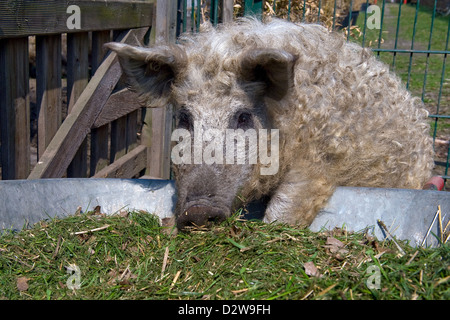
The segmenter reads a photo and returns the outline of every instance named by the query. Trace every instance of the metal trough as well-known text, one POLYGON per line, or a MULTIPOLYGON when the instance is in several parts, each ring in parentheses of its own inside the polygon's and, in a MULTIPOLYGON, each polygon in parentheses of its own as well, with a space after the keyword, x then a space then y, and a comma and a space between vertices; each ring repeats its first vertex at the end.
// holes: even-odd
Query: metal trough
MULTIPOLYGON (((44 219, 56 216, 64 216, 74 214, 79 206, 84 211, 92 210, 99 205, 104 213, 111 214, 124 209, 133 210, 144 210, 156 214, 161 218, 172 217, 176 199, 176 191, 173 181, 138 179, 45 179, 43 180, 16 180, 0 181, 0 229, 19 229, 44 219)), ((450 216, 450 193, 439 191, 338 187, 328 204, 319 214, 309 228, 314 232, 322 229, 345 228, 349 231, 361 231, 368 227, 378 239, 383 239, 387 236, 376 221, 382 220, 397 239, 410 240, 410 244, 414 246, 420 245, 432 223, 438 207, 440 204, 445 226, 450 216)), ((426 246, 434 246, 439 243, 435 235, 439 235, 439 227, 436 221, 426 242, 426 246)), ((250 206, 250 217, 261 217, 261 206, 250 206)))

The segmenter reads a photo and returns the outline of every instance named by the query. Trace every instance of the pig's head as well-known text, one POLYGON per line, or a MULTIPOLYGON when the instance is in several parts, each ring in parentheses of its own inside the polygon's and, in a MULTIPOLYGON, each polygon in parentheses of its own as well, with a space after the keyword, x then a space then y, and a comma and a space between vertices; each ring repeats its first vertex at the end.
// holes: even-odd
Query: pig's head
POLYGON ((176 118, 176 129, 171 137, 175 144, 172 150, 172 166, 177 186, 178 198, 175 214, 177 227, 181 229, 191 226, 208 226, 211 222, 225 220, 242 202, 262 193, 260 189, 261 163, 250 159, 251 155, 256 155, 260 134, 259 129, 267 129, 267 136, 271 137, 271 129, 277 128, 273 118, 291 86, 293 69, 296 58, 288 52, 275 49, 249 49, 224 56, 211 50, 190 49, 180 45, 161 46, 150 48, 133 47, 124 44, 110 43, 106 46, 117 53, 123 70, 127 76, 131 88, 138 93, 142 104, 148 107, 162 107, 170 104, 174 106, 176 118), (244 148, 239 149, 235 142, 240 140, 235 136, 244 133, 248 138, 244 148), (251 137, 253 133, 257 133, 257 138, 251 137))

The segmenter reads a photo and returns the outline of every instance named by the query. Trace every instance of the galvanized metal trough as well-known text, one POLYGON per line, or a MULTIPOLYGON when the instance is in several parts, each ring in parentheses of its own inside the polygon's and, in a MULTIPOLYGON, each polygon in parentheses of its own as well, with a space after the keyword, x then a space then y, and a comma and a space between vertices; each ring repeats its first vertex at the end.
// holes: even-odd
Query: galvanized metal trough
MULTIPOLYGON (((42 220, 56 216, 61 217, 74 214, 79 206, 84 211, 92 210, 97 206, 101 206, 101 211, 108 214, 113 214, 122 210, 144 210, 155 214, 162 218, 172 217, 176 199, 176 191, 173 181, 144 179, 46 179, 42 180, 18 180, 0 181, 0 229, 20 229, 42 220)), ((450 218, 450 193, 441 191, 338 187, 327 205, 319 214, 310 227, 313 232, 338 227, 353 231, 368 230, 379 239, 384 239, 388 234, 380 226, 378 221, 382 221, 392 235, 401 240, 409 240, 412 246, 421 245, 434 219, 438 206, 441 208, 444 227, 450 218)), ((425 242, 426 247, 439 245, 440 228, 436 219, 425 242)), ((262 217, 263 210, 261 205, 250 205, 248 218, 262 217)))

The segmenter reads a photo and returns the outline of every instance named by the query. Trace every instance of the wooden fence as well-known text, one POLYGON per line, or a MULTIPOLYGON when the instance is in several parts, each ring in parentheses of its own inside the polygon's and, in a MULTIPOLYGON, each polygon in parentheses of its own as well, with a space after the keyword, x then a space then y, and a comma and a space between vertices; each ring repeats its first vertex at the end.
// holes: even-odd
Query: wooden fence
MULTIPOLYGON (((143 111, 132 93, 126 89, 117 90, 122 73, 115 54, 107 54, 102 47, 104 43, 114 40, 132 44, 140 44, 156 22, 156 1, 142 1, 126 0, 102 2, 84 1, 70 1, 71 8, 68 1, 37 0, 33 1, 11 1, 0 3, 0 90, 0 115, 1 167, 2 179, 30 179, 60 177, 119 177, 130 178, 137 175, 147 167, 147 148, 138 142, 137 133, 141 131, 143 111), (36 95, 37 123, 36 164, 31 168, 30 153, 30 93, 29 42, 30 36, 35 36, 36 54, 36 95), (62 40, 61 35, 68 33, 63 45, 67 45, 67 77, 63 79, 61 66, 62 40), (63 106, 63 96, 65 79, 67 83, 67 104, 63 106), (62 122, 64 112, 68 114, 62 122)), ((162 33, 168 32, 166 26, 160 25, 162 33)))
MULTIPOLYGON (((153 177, 170 178, 170 137, 172 126, 172 112, 170 107, 163 106, 147 110, 139 105, 134 93, 126 89, 121 79, 122 73, 115 53, 108 53, 103 50, 103 44, 110 41, 118 41, 136 45, 144 43, 144 37, 153 42, 157 39, 174 42, 181 29, 185 30, 189 22, 186 16, 180 20, 178 9, 188 2, 177 0, 121 0, 101 1, 79 0, 19 0, 0 2, 0 107, 1 179, 29 179, 71 177, 109 177, 132 178, 145 173, 153 177), (30 118, 30 74, 34 72, 34 66, 29 64, 29 52, 30 38, 36 45, 35 67, 37 130, 32 128, 30 118), (66 68, 62 71, 62 52, 66 52, 66 68), (38 142, 29 142, 35 130, 38 142)), ((226 14, 232 18, 233 0, 221 0, 220 18, 225 21, 226 14)), ((206 6, 208 1, 201 1, 202 6, 206 6)))

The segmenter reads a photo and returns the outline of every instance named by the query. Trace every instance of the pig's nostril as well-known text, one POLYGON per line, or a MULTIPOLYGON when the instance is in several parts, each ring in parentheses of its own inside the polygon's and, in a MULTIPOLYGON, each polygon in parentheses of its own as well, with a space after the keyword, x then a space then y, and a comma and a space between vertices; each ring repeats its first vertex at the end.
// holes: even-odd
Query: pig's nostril
POLYGON ((192 206, 186 210, 181 214, 177 218, 177 225, 178 229, 182 230, 186 230, 192 227, 207 227, 211 226, 211 224, 223 221, 226 217, 226 213, 223 211, 217 208, 205 206, 192 206))

